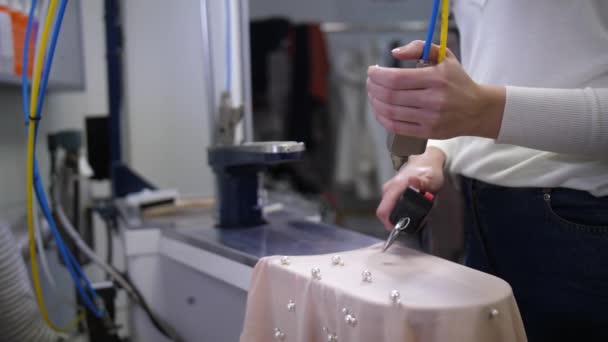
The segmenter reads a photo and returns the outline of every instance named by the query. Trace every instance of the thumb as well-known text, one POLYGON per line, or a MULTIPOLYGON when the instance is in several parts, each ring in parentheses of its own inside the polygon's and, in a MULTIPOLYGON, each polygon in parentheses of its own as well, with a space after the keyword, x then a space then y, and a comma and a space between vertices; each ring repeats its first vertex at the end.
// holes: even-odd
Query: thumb
MULTIPOLYGON (((392 50, 392 54, 394 58, 401 60, 420 60, 422 57, 425 45, 425 41, 417 40, 413 41, 406 45, 392 50)), ((429 60, 435 62, 437 61, 439 54, 439 46, 435 44, 431 44, 431 48, 429 54, 429 60)), ((454 57, 453 53, 448 49, 446 55, 449 58, 454 57)))
POLYGON ((400 60, 417 60, 421 59, 424 50, 425 42, 420 40, 415 40, 404 46, 393 49, 392 52, 393 57, 400 60))
POLYGON ((443 185, 443 181, 442 177, 424 176, 411 176, 409 179, 409 185, 423 192, 429 192, 435 194, 440 190, 443 185))
POLYGON ((428 190, 426 188, 428 187, 426 183, 421 177, 415 176, 411 176, 409 179, 409 186, 413 187, 419 190, 424 192, 428 190))

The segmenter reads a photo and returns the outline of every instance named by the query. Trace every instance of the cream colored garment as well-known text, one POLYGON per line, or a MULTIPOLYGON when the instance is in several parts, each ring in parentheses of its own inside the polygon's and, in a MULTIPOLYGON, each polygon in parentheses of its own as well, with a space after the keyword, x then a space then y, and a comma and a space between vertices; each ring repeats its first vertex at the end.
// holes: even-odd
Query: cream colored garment
POLYGON ((241 342, 264 342, 275 341, 275 329, 279 329, 284 335, 283 341, 311 342, 330 341, 327 334, 336 334, 337 341, 358 342, 515 342, 526 341, 523 325, 510 286, 500 279, 445 260, 395 245, 385 254, 380 253, 381 245, 340 254, 345 265, 332 265, 332 255, 290 257, 290 265, 282 265, 280 256, 264 258, 255 266, 241 342), (344 307, 358 320, 354 326, 345 323, 344 307), (392 290, 400 291, 400 303, 394 303, 389 296, 392 290), (372 272, 372 281, 368 283, 361 280, 364 269, 372 272), (314 280, 310 270, 317 266, 321 272, 321 279, 314 280), (295 302, 295 311, 286 308, 291 299, 295 302), (495 309, 498 313, 492 317, 491 312, 495 309))

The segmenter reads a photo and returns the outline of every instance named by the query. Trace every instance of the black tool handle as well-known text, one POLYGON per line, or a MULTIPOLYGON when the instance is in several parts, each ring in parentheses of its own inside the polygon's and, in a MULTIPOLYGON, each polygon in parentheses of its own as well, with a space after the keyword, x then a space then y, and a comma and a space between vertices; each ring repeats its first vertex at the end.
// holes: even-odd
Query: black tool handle
POLYGON ((410 218, 410 223, 403 232, 411 234, 417 233, 422 228, 425 219, 433 206, 433 196, 429 193, 423 193, 409 186, 401 195, 389 217, 391 224, 395 225, 402 219, 406 217, 410 218))

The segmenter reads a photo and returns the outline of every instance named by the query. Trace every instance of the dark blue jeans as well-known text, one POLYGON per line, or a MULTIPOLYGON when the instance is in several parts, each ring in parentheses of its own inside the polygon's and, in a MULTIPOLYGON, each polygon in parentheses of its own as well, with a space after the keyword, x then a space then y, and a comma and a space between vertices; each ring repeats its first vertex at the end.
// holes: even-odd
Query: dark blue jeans
POLYGON ((467 233, 465 262, 467 266, 498 276, 508 282, 513 289, 530 342, 581 341, 608 341, 608 197, 598 198, 585 192, 566 189, 510 188, 496 186, 465 178, 463 182, 463 193, 465 197, 465 228, 467 233))

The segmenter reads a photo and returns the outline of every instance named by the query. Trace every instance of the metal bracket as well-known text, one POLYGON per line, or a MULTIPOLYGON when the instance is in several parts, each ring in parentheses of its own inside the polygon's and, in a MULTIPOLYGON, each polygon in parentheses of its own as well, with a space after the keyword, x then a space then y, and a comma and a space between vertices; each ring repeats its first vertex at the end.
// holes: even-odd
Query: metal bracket
POLYGON ((234 107, 232 104, 230 93, 224 92, 221 96, 221 103, 220 103, 218 119, 217 144, 221 146, 227 146, 234 145, 235 129, 238 124, 244 117, 244 106, 234 107))

